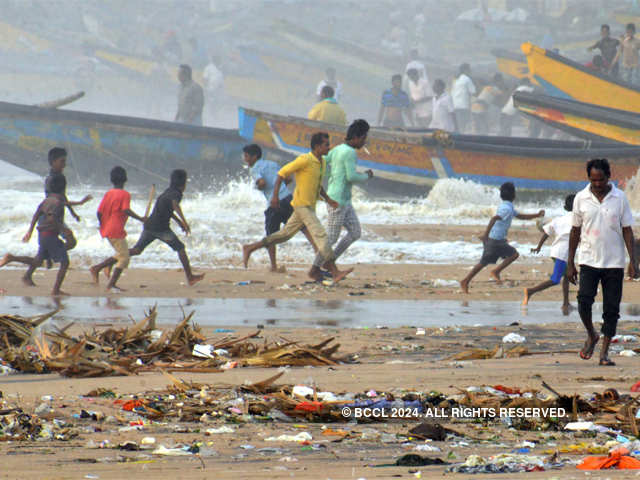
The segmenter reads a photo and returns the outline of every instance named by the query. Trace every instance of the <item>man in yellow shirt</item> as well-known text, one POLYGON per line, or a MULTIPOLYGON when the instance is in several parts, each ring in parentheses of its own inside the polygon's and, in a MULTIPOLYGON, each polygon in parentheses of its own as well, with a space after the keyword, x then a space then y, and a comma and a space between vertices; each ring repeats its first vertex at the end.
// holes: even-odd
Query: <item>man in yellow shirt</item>
POLYGON ((315 105, 310 111, 308 115, 308 119, 333 124, 346 126, 346 115, 343 109, 338 105, 337 101, 334 97, 335 93, 333 87, 327 85, 322 88, 321 93, 322 100, 315 105))
MULTIPOLYGON (((280 186, 285 179, 295 174, 296 186, 291 204, 294 211, 282 230, 276 232, 255 243, 243 245, 243 265, 247 268, 250 257, 253 252, 261 248, 268 248, 273 245, 286 242, 305 226, 325 261, 325 266, 332 274, 334 283, 338 282, 347 276, 353 269, 341 271, 335 266, 335 255, 328 241, 327 233, 317 217, 315 211, 316 202, 320 196, 333 208, 340 206, 328 196, 322 186, 322 182, 326 169, 326 165, 323 156, 328 153, 330 146, 328 133, 318 132, 311 136, 311 152, 299 156, 293 161, 281 168, 275 182, 270 205, 274 208, 278 208, 280 186)), ((312 268, 309 273, 312 278, 317 281, 322 280, 322 275, 312 268)))

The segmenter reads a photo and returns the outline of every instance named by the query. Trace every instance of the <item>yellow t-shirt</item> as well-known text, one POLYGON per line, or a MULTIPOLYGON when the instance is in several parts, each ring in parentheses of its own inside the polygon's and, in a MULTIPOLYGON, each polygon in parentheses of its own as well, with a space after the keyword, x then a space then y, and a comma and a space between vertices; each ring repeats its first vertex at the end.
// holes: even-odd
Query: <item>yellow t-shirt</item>
POLYGON ((339 125, 346 125, 346 115, 343 109, 339 106, 335 100, 331 99, 326 99, 316 104, 309 112, 308 115, 308 119, 339 125))
POLYGON ((278 175, 285 179, 295 173, 296 186, 291 204, 294 207, 309 207, 314 208, 318 199, 321 185, 326 171, 326 164, 323 158, 319 160, 311 151, 309 153, 298 156, 295 160, 285 165, 279 170, 278 175))

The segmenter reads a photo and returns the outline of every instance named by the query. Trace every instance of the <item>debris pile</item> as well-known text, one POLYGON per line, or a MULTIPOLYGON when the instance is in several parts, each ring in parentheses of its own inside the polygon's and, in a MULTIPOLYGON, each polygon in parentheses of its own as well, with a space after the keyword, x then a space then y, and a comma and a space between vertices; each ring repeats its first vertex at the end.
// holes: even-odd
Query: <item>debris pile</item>
POLYGON ((183 317, 173 330, 156 330, 157 311, 154 306, 142 320, 130 327, 118 328, 111 327, 100 331, 94 329, 75 337, 67 333, 70 325, 39 334, 38 327, 57 312, 30 319, 7 315, 0 317, 0 357, 15 370, 25 373, 57 372, 66 377, 96 377, 128 375, 160 368, 170 371, 179 371, 203 373, 214 373, 238 366, 268 367, 291 366, 330 366, 349 361, 349 357, 339 358, 335 356, 340 344, 331 345, 334 339, 330 338, 316 345, 301 345, 294 341, 282 338, 276 341, 257 343, 255 339, 262 339, 259 331, 241 338, 225 337, 209 345, 200 327, 192 322, 193 312, 183 317))

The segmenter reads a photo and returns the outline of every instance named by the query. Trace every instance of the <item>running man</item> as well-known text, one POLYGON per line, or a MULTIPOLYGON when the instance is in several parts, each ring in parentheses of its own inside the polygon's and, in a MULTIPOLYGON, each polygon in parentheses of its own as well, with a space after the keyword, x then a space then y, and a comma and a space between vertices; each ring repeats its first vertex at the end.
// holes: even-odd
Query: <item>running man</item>
MULTIPOLYGON (((273 208, 279 208, 279 192, 283 181, 295 174, 296 186, 291 204, 294 209, 293 213, 283 229, 264 238, 260 241, 252 244, 243 245, 243 263, 246 269, 251 255, 256 250, 288 241, 302 228, 306 227, 325 261, 325 265, 332 274, 334 282, 338 282, 346 277, 353 269, 341 271, 335 266, 335 255, 328 242, 327 234, 316 215, 315 208, 318 198, 322 197, 332 208, 338 208, 338 203, 334 201, 327 195, 322 186, 322 182, 326 169, 326 165, 323 157, 328 153, 330 148, 329 135, 325 132, 318 132, 311 135, 311 152, 299 156, 293 161, 282 167, 278 173, 274 186, 271 202, 273 208)), ((322 274, 313 275, 314 267, 308 273, 316 281, 322 281, 322 274)))
MULTIPOLYGON (((364 174, 355 172, 357 159, 356 150, 361 148, 365 145, 370 126, 364 119, 357 119, 349 126, 344 143, 333 148, 325 158, 331 168, 328 183, 328 196, 338 204, 338 208, 328 207, 328 242, 331 247, 338 241, 343 226, 347 232, 334 249, 335 259, 339 258, 350 245, 361 237, 361 228, 359 220, 352 204, 352 187, 354 183, 363 182, 373 177, 373 172, 369 169, 364 174)), ((310 274, 311 278, 318 278, 321 274, 320 268, 324 262, 323 256, 318 253, 315 258, 310 274)))

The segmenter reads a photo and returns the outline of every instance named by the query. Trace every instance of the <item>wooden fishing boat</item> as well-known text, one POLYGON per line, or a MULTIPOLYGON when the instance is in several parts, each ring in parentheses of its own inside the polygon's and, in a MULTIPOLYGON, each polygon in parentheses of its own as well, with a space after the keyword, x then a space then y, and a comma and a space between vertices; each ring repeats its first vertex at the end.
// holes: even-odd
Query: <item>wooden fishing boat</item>
POLYGON ((131 117, 100 114, 0 102, 0 158, 35 173, 42 174, 48 172, 47 151, 54 146, 65 146, 69 152, 67 174, 79 182, 109 184, 109 172, 114 165, 126 167, 130 181, 145 183, 165 181, 174 168, 185 168, 192 179, 207 182, 238 172, 242 168, 241 151, 244 141, 235 130, 230 130, 193 126, 170 122, 131 117))
POLYGON ((543 95, 532 94, 525 92, 516 92, 513 97, 515 106, 523 113, 578 137, 602 141, 612 141, 634 145, 640 145, 640 116, 630 112, 543 95))
MULTIPOLYGON (((431 130, 397 130, 372 128, 367 143, 367 151, 358 149, 358 166, 359 170, 372 169, 376 176, 392 182, 400 193, 417 189, 423 192, 439 179, 449 178, 471 180, 481 184, 498 185, 510 180, 520 189, 533 191, 554 190, 568 191, 582 188, 585 184, 585 161, 597 157, 608 157, 613 163, 613 179, 621 183, 635 175, 640 163, 640 147, 599 143, 488 136, 461 135, 431 130)), ((331 145, 344 142, 345 128, 295 117, 277 115, 239 108, 239 133, 243 138, 266 147, 296 154, 308 152, 311 134, 318 131, 325 131, 330 134, 331 145)))
POLYGON ((611 108, 634 112, 640 112, 640 89, 630 84, 605 74, 598 73, 578 63, 551 51, 536 46, 528 42, 522 44, 521 48, 527 58, 529 69, 538 83, 543 86, 548 95, 611 108))

